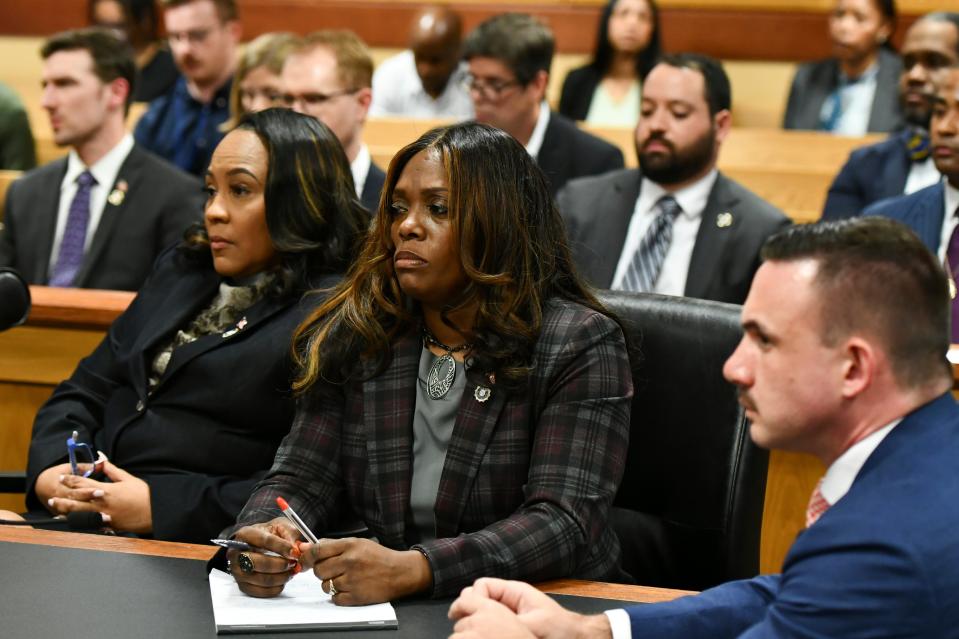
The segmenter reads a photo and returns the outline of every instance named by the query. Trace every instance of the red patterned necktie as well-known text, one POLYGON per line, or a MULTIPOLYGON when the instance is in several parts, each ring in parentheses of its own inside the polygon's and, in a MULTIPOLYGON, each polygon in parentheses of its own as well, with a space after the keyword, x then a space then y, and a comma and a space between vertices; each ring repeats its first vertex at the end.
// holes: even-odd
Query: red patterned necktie
POLYGON ((812 526, 819 518, 831 506, 824 497, 821 491, 821 486, 824 479, 820 479, 815 488, 810 498, 806 512, 806 528, 812 526))

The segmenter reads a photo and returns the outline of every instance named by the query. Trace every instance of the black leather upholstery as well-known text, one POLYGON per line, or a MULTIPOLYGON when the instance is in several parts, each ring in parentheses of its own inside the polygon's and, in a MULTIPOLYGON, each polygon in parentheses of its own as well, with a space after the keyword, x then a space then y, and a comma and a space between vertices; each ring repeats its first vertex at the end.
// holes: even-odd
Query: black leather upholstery
POLYGON ((602 291, 600 298, 620 319, 631 343, 635 390, 627 465, 611 518, 622 544, 624 567, 640 584, 700 590, 725 581, 758 574, 759 543, 769 453, 756 447, 748 436, 748 424, 736 399, 736 389, 722 378, 722 365, 740 339, 739 306, 689 298, 602 291))

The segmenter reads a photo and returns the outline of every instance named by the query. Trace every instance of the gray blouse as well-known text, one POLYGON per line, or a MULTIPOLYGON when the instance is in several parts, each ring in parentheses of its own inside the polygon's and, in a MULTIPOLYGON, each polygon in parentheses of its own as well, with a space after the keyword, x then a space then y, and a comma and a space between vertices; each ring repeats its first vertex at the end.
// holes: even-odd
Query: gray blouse
MULTIPOLYGON (((448 448, 454 428, 457 413, 466 384, 466 373, 463 363, 454 361, 456 372, 451 388, 443 398, 434 399, 429 396, 427 388, 427 379, 431 365, 442 356, 434 355, 424 346, 419 363, 413 423, 412 466, 410 505, 414 524, 420 535, 420 542, 436 539, 436 525, 434 511, 436 498, 448 448)), ((446 372, 445 368, 439 372, 441 379, 446 372)))

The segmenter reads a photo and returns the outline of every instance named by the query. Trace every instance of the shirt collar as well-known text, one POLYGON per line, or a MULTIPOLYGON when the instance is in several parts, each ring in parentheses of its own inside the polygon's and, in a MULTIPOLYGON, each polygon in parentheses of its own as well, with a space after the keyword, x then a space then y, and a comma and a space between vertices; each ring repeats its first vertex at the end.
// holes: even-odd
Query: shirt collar
POLYGON ((682 210, 681 215, 691 219, 697 218, 701 216, 718 175, 718 171, 714 168, 699 180, 674 192, 670 192, 657 183, 643 176, 640 191, 640 197, 650 205, 643 210, 652 211, 654 205, 663 197, 667 195, 674 197, 682 210))
POLYGON ((112 188, 122 165, 134 145, 133 137, 128 133, 123 136, 120 142, 90 167, 85 166, 75 150, 71 148, 68 157, 68 165, 63 184, 72 184, 84 171, 89 170, 95 179, 97 185, 112 188))
POLYGON ((540 105, 536 123, 528 143, 525 147, 527 151, 534 159, 538 159, 538 155, 541 149, 550 117, 550 108, 544 100, 540 105))
POLYGON ((820 491, 827 502, 832 505, 839 501, 848 491, 865 463, 874 451, 893 428, 901 422, 901 417, 881 428, 859 441, 849 448, 829 466, 820 486, 820 491))
POLYGON ((363 188, 372 164, 371 155, 366 145, 362 144, 359 151, 350 166, 356 192, 358 199, 362 196, 363 188))

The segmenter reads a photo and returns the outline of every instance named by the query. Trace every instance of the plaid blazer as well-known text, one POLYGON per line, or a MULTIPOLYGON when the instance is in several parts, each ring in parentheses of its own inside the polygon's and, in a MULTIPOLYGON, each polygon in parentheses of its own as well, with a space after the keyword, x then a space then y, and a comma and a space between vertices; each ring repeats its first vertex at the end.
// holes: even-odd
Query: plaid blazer
MULTIPOLYGON (((500 389, 472 369, 468 374, 434 505, 437 539, 412 546, 427 555, 433 572, 433 597, 450 596, 483 575, 532 581, 563 577, 606 580, 621 578, 618 541, 608 523, 609 509, 623 472, 629 434, 632 381, 627 349, 619 326, 611 319, 575 303, 552 300, 544 310, 542 330, 534 350, 534 366, 527 389, 519 393, 500 389), (485 403, 473 397, 477 385, 493 389, 485 403)), ((396 549, 411 548, 403 539, 409 523, 412 431, 418 363, 423 345, 418 332, 396 340, 388 369, 368 381, 344 387, 314 386, 308 411, 302 404, 292 429, 279 448, 272 470, 259 484, 237 520, 240 526, 279 516, 273 500, 282 494, 315 531, 327 530, 345 501, 383 545, 396 549)))

